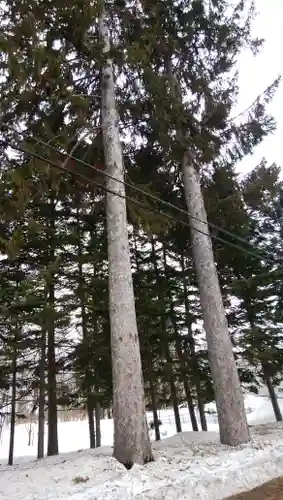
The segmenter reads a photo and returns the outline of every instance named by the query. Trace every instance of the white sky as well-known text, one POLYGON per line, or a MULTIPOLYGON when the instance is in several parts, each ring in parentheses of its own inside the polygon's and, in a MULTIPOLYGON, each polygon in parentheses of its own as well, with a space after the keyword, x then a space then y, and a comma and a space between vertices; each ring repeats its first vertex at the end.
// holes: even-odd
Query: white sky
MULTIPOLYGON (((282 25, 283 13, 283 0, 255 0, 256 9, 258 13, 253 25, 253 34, 265 39, 264 49, 255 57, 251 54, 245 52, 240 59, 240 91, 239 102, 236 108, 236 113, 241 111, 248 107, 255 99, 279 74, 283 73, 283 29, 282 25)), ((272 102, 268 108, 270 113, 274 116, 277 122, 277 128, 276 132, 263 141, 261 145, 255 150, 255 154, 251 157, 246 158, 238 167, 239 172, 244 173, 248 171, 258 164, 262 157, 266 157, 267 161, 271 163, 275 161, 282 166, 283 172, 283 155, 281 150, 283 142, 283 80, 272 102)))

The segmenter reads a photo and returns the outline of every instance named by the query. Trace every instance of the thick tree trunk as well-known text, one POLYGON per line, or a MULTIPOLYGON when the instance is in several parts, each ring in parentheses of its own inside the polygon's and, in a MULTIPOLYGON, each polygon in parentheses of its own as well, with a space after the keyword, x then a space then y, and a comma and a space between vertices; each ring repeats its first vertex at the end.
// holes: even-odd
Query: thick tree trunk
POLYGON ((109 276, 109 314, 110 318, 113 386, 114 442, 114 457, 130 469, 134 463, 143 464, 153 459, 146 420, 143 378, 133 287, 127 226, 127 219, 125 195, 123 159, 118 127, 118 117, 116 109, 113 70, 111 61, 109 57, 110 46, 105 8, 102 1, 102 7, 99 23, 100 37, 106 62, 102 68, 102 83, 101 87, 102 107, 102 126, 104 149, 107 172, 112 178, 106 177, 107 198, 106 203, 107 221, 109 276))
POLYGON ((190 153, 186 152, 183 157, 182 166, 185 194, 190 219, 192 248, 198 282, 209 356, 214 387, 220 432, 221 443, 234 446, 249 442, 250 436, 245 411, 243 395, 240 384, 237 368, 234 357, 231 342, 216 269, 211 241, 200 183, 200 178, 194 166, 190 153))
POLYGON ((46 332, 45 328, 42 328, 41 341, 40 363, 39 370, 39 400, 38 405, 39 403, 38 424, 38 437, 37 458, 40 459, 44 457, 44 449, 45 427, 45 373, 46 351, 46 332))
POLYGON ((101 408, 100 403, 101 402, 97 401, 95 403, 95 419, 96 437, 96 447, 101 447, 101 408))
POLYGON ((57 404, 57 394, 56 371, 57 373, 55 350, 55 327, 54 320, 55 294, 54 285, 53 283, 48 286, 48 299, 51 313, 51 317, 48 318, 47 339, 47 350, 48 372, 47 381, 48 379, 48 432, 47 455, 50 456, 58 454, 58 427, 57 404))
POLYGON ((11 408, 10 431, 10 437, 9 450, 8 465, 13 465, 14 453, 15 430, 16 410, 16 392, 17 370, 17 347, 16 345, 17 339, 15 335, 15 343, 13 351, 12 364, 12 385, 11 404, 11 408))
POLYGON ((88 420, 89 432, 90 448, 92 449, 96 447, 95 422, 94 424, 94 405, 93 396, 89 393, 87 397, 87 408, 88 420))

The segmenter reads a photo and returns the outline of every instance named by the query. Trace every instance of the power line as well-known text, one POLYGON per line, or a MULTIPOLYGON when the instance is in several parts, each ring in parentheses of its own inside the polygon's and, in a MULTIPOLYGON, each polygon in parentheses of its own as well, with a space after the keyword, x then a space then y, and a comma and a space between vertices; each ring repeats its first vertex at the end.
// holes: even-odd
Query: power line
MULTIPOLYGON (((140 201, 131 197, 122 195, 106 187, 97 181, 91 180, 84 174, 72 172, 85 179, 92 184, 94 184, 105 191, 138 205, 145 209, 162 216, 174 222, 180 223, 185 226, 191 228, 190 222, 188 223, 171 215, 162 212, 146 205, 140 201)), ((276 262, 252 251, 239 246, 216 235, 207 233, 198 229, 194 228, 198 233, 208 236, 230 246, 260 259, 262 258, 274 265, 276 262)), ((34 152, 29 151, 21 146, 12 146, 13 148, 30 155, 50 165, 50 164, 68 173, 71 172, 61 164, 48 159, 34 152)), ((131 185, 132 184, 125 183, 125 185, 132 187, 137 191, 154 199, 156 201, 162 202, 164 201, 155 196, 131 185)), ((83 161, 77 160, 80 162, 92 169, 109 177, 115 180, 115 178, 104 172, 83 161)), ((187 216, 189 214, 184 210, 167 202, 163 203, 171 206, 187 216)), ((60 154, 62 153, 57 148, 50 147, 60 154)), ((7 141, 3 141, 6 145, 11 146, 7 141)), ((38 142, 45 144, 44 141, 39 140, 38 142)), ((74 157, 70 156, 71 159, 78 160, 74 157)), ((118 182, 123 183, 123 180, 118 182)), ((203 223, 200 219, 199 221, 203 223)), ((232 237, 233 233, 231 233, 232 237)))
MULTIPOLYGON (((175 210, 200 223, 205 224, 202 220, 195 216, 189 215, 187 211, 150 193, 147 192, 128 182, 116 179, 106 172, 70 154, 61 152, 58 148, 35 137, 31 137, 27 139, 33 140, 37 143, 49 148, 59 154, 65 154, 67 158, 74 160, 91 169, 100 174, 102 174, 109 178, 114 180, 119 183, 124 185, 149 198, 156 202, 160 203, 166 207, 175 210)), ((211 228, 215 229, 232 238, 254 249, 253 245, 243 238, 233 233, 210 222, 207 223, 211 228)), ((265 260, 271 262, 271 260, 263 255, 254 252, 254 256, 265 260)), ((4 127, 8 128, 18 135, 23 135, 6 124, 4 127)), ((231 243, 219 237, 217 237, 221 242, 226 241, 227 245, 231 243)), ((50 160, 44 159, 41 156, 41 160, 46 162, 53 163, 50 160)), ((58 169, 63 167, 61 165, 57 164, 58 169)), ((30 154, 34 154, 28 151, 22 151, 30 154)), ((246 251, 250 253, 251 252, 243 248, 242 251, 246 251)), ((88 176, 83 176, 89 181, 91 180, 86 177, 88 176)), ((210 235, 215 238, 216 238, 216 235, 210 235)), ((101 187, 106 189, 102 184, 101 187)), ((65 168, 68 173, 70 171, 65 168)), ((90 181, 92 182, 98 184, 94 181, 90 181)))
POLYGON ((228 118, 228 123, 232 122, 239 118, 241 116, 245 114, 250 111, 253 107, 265 94, 269 92, 276 83, 279 82, 282 77, 282 74, 279 74, 277 78, 263 90, 249 106, 242 111, 237 114, 229 119, 228 118))
MULTIPOLYGON (((161 211, 148 206, 139 200, 128 196, 125 196, 110 189, 98 182, 92 179, 91 180, 84 174, 73 172, 75 174, 100 188, 104 191, 129 201, 140 206, 148 211, 158 214, 173 222, 180 224, 191 229, 191 225, 190 223, 177 218, 169 214, 161 212, 161 211)), ((263 259, 271 264, 276 264, 276 262, 253 251, 246 249, 219 236, 212 233, 210 234, 195 228, 192 228, 199 233, 203 234, 230 246, 259 259, 263 259)), ((71 173, 68 169, 63 167, 60 163, 48 159, 35 152, 32 152, 21 146, 15 145, 12 146, 8 141, 2 141, 2 143, 6 145, 40 160, 50 165, 52 165, 68 173, 71 173)), ((184 210, 179 208, 169 203, 169 205, 187 216, 189 214, 184 210)), ((100 173, 104 173, 83 161, 88 167, 100 173)), ((150 195, 154 200, 162 202, 163 201, 153 195, 150 195)), ((147 195, 147 193, 140 189, 136 188, 137 191, 147 195)), ((115 180, 115 178, 105 173, 106 175, 115 180)), ((60 154, 62 153, 58 150, 60 154)))

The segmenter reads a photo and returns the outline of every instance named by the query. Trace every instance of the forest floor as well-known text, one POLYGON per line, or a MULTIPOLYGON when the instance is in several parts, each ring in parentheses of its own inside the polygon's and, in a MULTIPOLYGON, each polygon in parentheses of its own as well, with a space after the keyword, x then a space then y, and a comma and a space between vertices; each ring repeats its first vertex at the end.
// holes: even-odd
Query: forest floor
POLYGON ((279 477, 260 486, 251 490, 235 495, 225 499, 226 500, 283 500, 283 477, 279 477))

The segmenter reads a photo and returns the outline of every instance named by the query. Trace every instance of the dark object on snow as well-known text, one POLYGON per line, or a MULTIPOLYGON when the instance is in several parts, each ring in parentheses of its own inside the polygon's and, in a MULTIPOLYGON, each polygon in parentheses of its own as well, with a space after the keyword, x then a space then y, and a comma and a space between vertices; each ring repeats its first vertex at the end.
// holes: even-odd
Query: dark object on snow
MULTIPOLYGON (((149 424, 150 429, 153 430, 154 430, 155 426, 154 421, 151 421, 149 424)), ((161 420, 158 420, 157 425, 158 423, 158 426, 159 428, 162 424, 161 420)))

